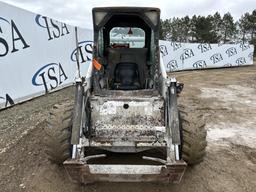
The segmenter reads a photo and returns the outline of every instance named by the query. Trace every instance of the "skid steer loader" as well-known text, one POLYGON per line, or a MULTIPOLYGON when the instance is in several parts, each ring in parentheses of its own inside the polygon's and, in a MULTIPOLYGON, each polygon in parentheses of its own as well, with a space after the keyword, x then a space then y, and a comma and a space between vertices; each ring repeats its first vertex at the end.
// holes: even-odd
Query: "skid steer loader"
POLYGON ((182 91, 183 85, 174 78, 168 78, 159 51, 159 38, 160 10, 156 8, 118 7, 93 8, 94 40, 93 61, 89 68, 88 74, 86 78, 79 76, 79 69, 76 81, 75 103, 67 102, 54 106, 47 120, 48 126, 44 129, 46 133, 44 141, 47 147, 47 153, 51 161, 59 164, 63 164, 68 174, 73 181, 84 183, 88 183, 101 181, 118 182, 158 182, 179 183, 188 164, 192 165, 202 161, 205 153, 206 143, 206 134, 203 118, 194 111, 188 111, 183 107, 178 107, 177 96, 182 91))

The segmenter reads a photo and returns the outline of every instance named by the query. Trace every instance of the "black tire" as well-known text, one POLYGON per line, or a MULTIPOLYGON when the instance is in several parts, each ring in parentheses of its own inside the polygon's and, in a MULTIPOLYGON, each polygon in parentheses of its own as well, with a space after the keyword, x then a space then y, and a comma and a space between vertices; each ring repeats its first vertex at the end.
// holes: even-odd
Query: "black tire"
POLYGON ((73 104, 70 102, 66 102, 62 104, 56 104, 51 110, 49 116, 47 120, 47 125, 44 129, 45 136, 43 138, 43 143, 44 143, 46 147, 46 151, 45 151, 48 156, 49 160, 57 164, 61 164, 67 159, 71 156, 71 143, 70 145, 71 137, 72 118, 73 110, 73 104))
POLYGON ((199 114, 194 111, 186 111, 183 107, 180 111, 181 128, 182 132, 181 134, 182 136, 182 159, 190 165, 194 165, 199 163, 202 162, 206 153, 206 149, 207 143, 206 138, 207 132, 205 128, 205 123, 203 119, 203 116, 199 114))

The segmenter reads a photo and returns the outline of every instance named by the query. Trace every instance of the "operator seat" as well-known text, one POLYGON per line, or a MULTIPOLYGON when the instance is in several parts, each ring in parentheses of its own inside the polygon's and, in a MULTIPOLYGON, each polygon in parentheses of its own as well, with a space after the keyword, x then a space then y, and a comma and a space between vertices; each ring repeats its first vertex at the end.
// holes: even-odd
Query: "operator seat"
POLYGON ((147 76, 147 48, 108 48, 107 52, 108 56, 108 79, 109 79, 111 83, 110 87, 112 88, 110 89, 130 90, 143 89, 145 86, 145 84, 147 76))
POLYGON ((135 90, 140 88, 140 85, 138 81, 139 79, 138 67, 137 64, 133 63, 129 63, 123 62, 125 63, 120 63, 116 65, 115 74, 114 85, 114 89, 127 90, 135 90))

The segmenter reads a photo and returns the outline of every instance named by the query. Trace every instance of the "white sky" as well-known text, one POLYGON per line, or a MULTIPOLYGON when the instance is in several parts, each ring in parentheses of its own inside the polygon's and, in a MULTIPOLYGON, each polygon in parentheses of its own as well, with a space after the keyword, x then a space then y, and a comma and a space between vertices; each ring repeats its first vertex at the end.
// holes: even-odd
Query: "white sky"
POLYGON ((181 17, 187 15, 191 16, 195 14, 198 15, 206 15, 215 13, 217 10, 222 15, 227 12, 229 12, 233 15, 235 20, 238 20, 242 14, 246 12, 250 12, 254 9, 256 9, 256 0, 0 0, 1 1, 30 11, 50 17, 67 23, 67 24, 76 25, 80 27, 87 28, 92 28, 92 20, 91 11, 93 7, 112 6, 140 6, 157 7, 161 9, 161 18, 165 19, 173 17, 181 17))

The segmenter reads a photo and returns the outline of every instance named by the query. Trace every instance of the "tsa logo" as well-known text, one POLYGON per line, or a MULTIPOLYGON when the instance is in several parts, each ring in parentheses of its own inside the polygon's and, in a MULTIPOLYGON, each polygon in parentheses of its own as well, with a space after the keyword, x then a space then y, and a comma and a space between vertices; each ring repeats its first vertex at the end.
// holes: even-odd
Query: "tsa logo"
POLYGON ((239 66, 240 65, 246 64, 246 59, 243 57, 241 57, 237 59, 236 62, 239 66))
POLYGON ((249 43, 240 43, 240 47, 242 50, 243 51, 244 51, 250 48, 250 47, 249 43))
POLYGON ((182 44, 180 43, 175 42, 171 42, 171 46, 173 47, 173 51, 175 51, 181 48, 182 46, 182 44))
POLYGON ((193 50, 188 48, 189 49, 184 49, 184 51, 180 57, 180 58, 182 62, 183 64, 184 62, 184 60, 188 59, 194 56, 194 54, 193 50))
POLYGON ((253 60, 253 52, 249 53, 248 57, 252 60, 253 60))
POLYGON ((1 104, 3 101, 5 103, 4 107, 6 107, 14 105, 14 101, 13 100, 10 96, 11 95, 7 94, 3 97, 0 96, 0 100, 1 104))
POLYGON ((50 63, 46 65, 45 65, 38 70, 34 75, 32 78, 32 84, 35 86, 44 86, 45 92, 47 92, 54 89, 68 79, 68 78, 61 64, 59 63, 50 63))
POLYGON ((226 51, 227 56, 228 54, 228 57, 231 57, 237 54, 237 51, 235 47, 230 47, 232 48, 228 48, 226 51))
POLYGON ((41 27, 46 29, 48 36, 48 41, 58 38, 60 38, 62 36, 66 35, 70 33, 68 28, 66 24, 46 17, 45 16, 37 15, 35 18, 35 22, 41 27))
POLYGON ((200 44, 198 45, 198 49, 201 50, 201 54, 202 53, 206 52, 212 49, 211 45, 206 43, 204 44, 200 44))
POLYGON ((82 63, 89 61, 93 60, 92 59, 93 47, 93 42, 91 41, 83 41, 78 43, 78 49, 76 49, 72 52, 71 56, 71 60, 75 62, 76 62, 77 58, 77 52, 79 57, 79 62, 82 63))
POLYGON ((170 61, 169 61, 167 65, 167 69, 171 71, 174 71, 178 69, 178 65, 176 60, 172 60, 170 61))
POLYGON ((217 53, 213 55, 209 58, 213 61, 213 64, 215 64, 223 60, 223 58, 221 54, 219 53, 217 53))
POLYGON ((168 55, 167 47, 164 45, 160 45, 160 51, 162 54, 162 56, 164 56, 168 55))
POLYGON ((200 60, 196 62, 192 65, 194 67, 192 68, 198 69, 207 67, 206 62, 204 60, 200 60))
POLYGON ((2 17, 0 17, 0 36, 1 34, 0 41, 0 57, 3 57, 9 54, 17 52, 21 50, 21 49, 25 49, 29 47, 31 47, 30 46, 25 39, 23 35, 21 30, 17 27, 16 23, 12 20, 9 20, 2 17))

